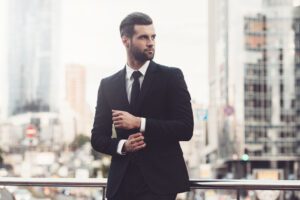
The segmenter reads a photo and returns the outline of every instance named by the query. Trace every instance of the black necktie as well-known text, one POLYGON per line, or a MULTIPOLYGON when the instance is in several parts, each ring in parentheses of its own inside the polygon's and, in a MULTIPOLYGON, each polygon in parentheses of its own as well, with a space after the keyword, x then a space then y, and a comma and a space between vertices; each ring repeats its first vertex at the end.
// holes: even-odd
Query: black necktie
POLYGON ((142 73, 138 71, 134 71, 132 75, 132 76, 134 79, 134 81, 132 87, 130 99, 130 104, 133 111, 135 112, 136 110, 135 108, 137 104, 140 92, 140 84, 139 79, 142 75, 142 73))

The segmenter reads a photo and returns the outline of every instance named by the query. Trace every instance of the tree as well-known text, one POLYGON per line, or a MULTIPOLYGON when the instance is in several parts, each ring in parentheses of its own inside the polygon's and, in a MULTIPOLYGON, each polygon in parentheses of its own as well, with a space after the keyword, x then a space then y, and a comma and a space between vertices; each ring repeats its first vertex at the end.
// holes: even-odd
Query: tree
POLYGON ((0 147, 0 166, 3 166, 3 151, 0 147))
POLYGON ((73 149, 77 149, 83 146, 85 143, 90 142, 90 138, 89 137, 82 134, 80 134, 76 136, 73 141, 70 145, 71 148, 73 149))

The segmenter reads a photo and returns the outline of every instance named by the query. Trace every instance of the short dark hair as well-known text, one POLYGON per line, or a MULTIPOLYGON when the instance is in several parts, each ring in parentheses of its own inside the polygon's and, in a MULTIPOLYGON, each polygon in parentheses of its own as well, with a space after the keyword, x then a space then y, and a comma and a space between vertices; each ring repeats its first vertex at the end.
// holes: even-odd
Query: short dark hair
POLYGON ((134 33, 134 25, 151 25, 153 22, 151 18, 146 14, 141 12, 133 12, 125 17, 122 21, 119 28, 120 28, 120 33, 121 37, 125 35, 125 36, 132 37, 134 33))

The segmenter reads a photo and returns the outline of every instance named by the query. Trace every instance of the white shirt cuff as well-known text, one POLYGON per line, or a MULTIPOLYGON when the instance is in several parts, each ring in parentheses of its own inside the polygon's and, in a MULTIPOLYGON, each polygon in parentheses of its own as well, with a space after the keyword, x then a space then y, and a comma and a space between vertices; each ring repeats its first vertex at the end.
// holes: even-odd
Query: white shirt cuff
POLYGON ((122 152, 123 147, 125 143, 127 140, 123 139, 119 141, 117 148, 117 153, 121 155, 126 155, 126 153, 122 152))
POLYGON ((145 118, 141 118, 141 121, 140 132, 145 132, 146 124, 146 119, 145 118))

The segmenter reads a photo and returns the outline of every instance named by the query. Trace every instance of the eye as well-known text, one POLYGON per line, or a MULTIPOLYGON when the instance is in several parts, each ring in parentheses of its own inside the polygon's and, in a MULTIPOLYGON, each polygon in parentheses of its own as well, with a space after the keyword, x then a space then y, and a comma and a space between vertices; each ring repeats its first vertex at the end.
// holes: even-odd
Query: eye
POLYGON ((139 37, 144 40, 148 39, 149 38, 145 35, 143 35, 139 37))

